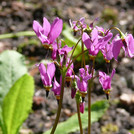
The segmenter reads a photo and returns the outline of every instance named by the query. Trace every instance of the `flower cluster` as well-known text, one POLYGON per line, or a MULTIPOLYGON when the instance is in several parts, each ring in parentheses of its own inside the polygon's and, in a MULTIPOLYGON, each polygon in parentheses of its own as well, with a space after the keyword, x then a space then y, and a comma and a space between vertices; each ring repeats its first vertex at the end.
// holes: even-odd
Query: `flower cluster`
POLYGON ((110 77, 109 72, 107 72, 108 74, 102 71, 98 71, 98 74, 96 73, 95 68, 95 59, 99 52, 101 52, 102 53, 107 64, 113 59, 118 60, 118 57, 121 49, 125 50, 125 56, 129 56, 131 59, 134 55, 134 39, 132 35, 133 34, 123 34, 118 28, 114 27, 109 29, 105 29, 101 27, 97 26, 94 26, 94 22, 88 25, 85 23, 85 19, 83 18, 77 21, 71 21, 70 19, 70 24, 73 31, 76 33, 78 32, 81 39, 82 44, 80 45, 85 45, 86 49, 86 50, 82 49, 80 52, 79 56, 82 56, 82 64, 78 75, 74 74, 76 73, 74 69, 74 64, 73 62, 75 58, 73 56, 76 46, 69 47, 66 43, 63 47, 62 45, 62 41, 64 40, 60 40, 59 37, 62 31, 63 23, 62 19, 59 19, 58 17, 54 20, 52 24, 50 24, 48 20, 44 17, 43 20, 43 26, 42 26, 36 21, 33 22, 33 29, 37 36, 40 40, 45 48, 47 49, 51 49, 52 51, 52 58, 53 62, 48 64, 45 66, 42 62, 38 65, 41 77, 44 87, 47 92, 47 96, 50 89, 53 91, 56 98, 59 102, 61 95, 61 90, 62 92, 63 88, 65 87, 61 86, 66 84, 62 82, 66 82, 68 87, 70 86, 71 88, 71 98, 75 98, 76 94, 79 95, 79 102, 80 112, 84 114, 85 97, 89 89, 89 82, 98 77, 103 89, 107 97, 107 99, 109 98, 109 94, 111 90, 111 82, 113 77, 115 73, 115 69, 113 69, 113 70, 110 77), (85 59, 84 54, 88 51, 89 53, 90 63, 89 65, 85 65, 85 59), (58 67, 61 73, 61 76, 57 77, 59 78, 59 82, 55 75, 56 68, 55 65, 58 67), (119 33, 114 37, 113 33, 111 31, 112 29, 116 29, 119 33), (72 53, 70 57, 69 54, 71 51, 72 51, 72 53), (62 81, 62 78, 65 78, 65 81, 62 81))

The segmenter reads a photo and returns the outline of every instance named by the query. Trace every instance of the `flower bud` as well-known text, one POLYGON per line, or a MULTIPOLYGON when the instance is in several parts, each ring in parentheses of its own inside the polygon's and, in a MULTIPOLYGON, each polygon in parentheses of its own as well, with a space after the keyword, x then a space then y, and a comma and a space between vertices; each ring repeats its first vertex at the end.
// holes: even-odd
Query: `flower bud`
POLYGON ((83 113, 84 113, 85 103, 86 102, 81 102, 80 105, 80 112, 83 113))
POLYGON ((75 80, 73 80, 71 90, 71 98, 73 99, 75 97, 77 89, 77 84, 75 80))

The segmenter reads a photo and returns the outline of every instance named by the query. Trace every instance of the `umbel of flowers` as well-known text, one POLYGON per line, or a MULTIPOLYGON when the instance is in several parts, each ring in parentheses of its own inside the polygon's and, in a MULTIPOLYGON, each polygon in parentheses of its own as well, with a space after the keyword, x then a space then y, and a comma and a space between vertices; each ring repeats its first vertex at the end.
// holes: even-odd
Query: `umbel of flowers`
POLYGON ((91 127, 90 110, 91 112, 90 106, 91 102, 90 97, 91 99, 91 92, 92 84, 94 79, 98 78, 103 90, 109 100, 111 88, 111 82, 113 77, 115 73, 115 69, 113 69, 111 73, 109 72, 98 71, 98 74, 95 68, 95 59, 99 51, 102 53, 107 64, 109 64, 112 59, 118 60, 118 56, 122 48, 125 52, 125 56, 132 58, 134 55, 134 39, 132 34, 125 34, 121 32, 119 28, 114 27, 107 29, 98 26, 94 26, 95 19, 90 25, 85 23, 84 17, 77 21, 69 21, 72 29, 75 34, 74 35, 78 34, 79 38, 78 42, 72 47, 68 47, 68 44, 65 44, 64 40, 59 37, 62 31, 63 25, 63 21, 57 17, 54 21, 50 24, 48 20, 44 17, 43 20, 43 25, 40 25, 35 19, 33 22, 33 29, 37 36, 41 42, 45 49, 50 49, 52 52, 52 63, 45 65, 42 63, 38 64, 39 69, 41 77, 44 87, 46 91, 46 97, 51 90, 53 92, 58 102, 58 106, 57 115, 51 133, 52 134, 55 132, 59 119, 61 111, 63 97, 64 95, 64 88, 66 84, 70 89, 70 96, 72 99, 76 99, 78 117, 80 129, 80 133, 83 133, 81 122, 80 113, 84 113, 85 101, 85 97, 88 97, 88 134, 92 133, 91 132, 90 127, 91 127), (79 68, 79 74, 75 75, 74 65, 74 61, 80 56, 82 56, 81 64, 81 68, 79 68), (75 50, 77 46, 81 41, 81 49, 79 53, 75 58, 73 55, 75 50), (85 63, 85 54, 88 50, 90 63, 87 66, 85 63), (56 66, 60 71, 61 76, 55 76, 56 66), (112 29, 117 30, 117 35, 113 36, 112 29), (63 48, 61 44, 64 44, 63 48), (86 49, 83 49, 85 45, 86 49), (58 80, 59 77, 59 82, 58 80))

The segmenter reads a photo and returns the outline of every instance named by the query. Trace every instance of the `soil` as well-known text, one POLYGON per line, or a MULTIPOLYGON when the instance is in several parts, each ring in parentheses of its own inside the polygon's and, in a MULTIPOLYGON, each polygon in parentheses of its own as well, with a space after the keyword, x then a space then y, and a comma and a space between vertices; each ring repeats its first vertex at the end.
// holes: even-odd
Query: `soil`
MULTIPOLYGON (((121 29, 122 31, 134 34, 134 0, 82 0, 84 1, 73 0, 69 1, 65 0, 30 0, 10 1, 2 0, 0 3, 0 34, 23 31, 32 30, 32 24, 33 20, 38 20, 41 24, 44 15, 51 23, 56 16, 62 18, 64 22, 69 23, 69 19, 76 20, 82 17, 85 17, 88 24, 92 22, 95 18, 99 17, 98 25, 101 25, 106 28, 111 27, 115 25, 121 29)), ((111 92, 109 101, 110 105, 109 109, 99 121, 92 124, 91 134, 127 134, 130 130, 134 129, 134 99, 130 99, 134 97, 134 59, 124 58, 122 54, 121 54, 118 62, 113 61, 110 68, 116 68, 116 74, 113 79, 112 84, 113 89, 111 92), (127 95, 124 97, 123 95, 127 95)), ((29 69, 30 74, 34 76, 35 82, 35 94, 33 100, 33 110, 23 125, 21 130, 23 134, 25 129, 28 134, 31 130, 35 134, 41 134, 47 130, 52 127, 54 121, 56 116, 57 103, 52 93, 50 93, 48 98, 45 97, 46 93, 43 87, 39 73, 37 67, 36 69, 32 65, 29 69)), ((39 41, 36 43, 39 45, 30 45, 29 40, 34 40, 38 37, 21 37, 17 38, 7 39, 0 40, 0 53, 7 49, 19 50, 23 54, 27 57, 27 63, 35 64, 46 58, 48 59, 50 57, 50 53, 44 49, 39 41), (28 44, 20 48, 22 44, 23 43, 28 44)), ((75 100, 70 99, 70 89, 66 88, 63 103, 63 109, 61 115, 60 121, 65 121, 76 112, 75 100)), ((98 100, 107 99, 97 79, 95 79, 94 86, 93 90, 91 95, 92 103, 98 100)), ((84 133, 87 134, 87 130, 85 128, 84 133)), ((75 132, 74 134, 79 134, 79 132, 75 132)), ((103 69, 103 66, 98 67, 103 69)), ((87 97, 86 99, 86 106, 87 104, 87 97)))

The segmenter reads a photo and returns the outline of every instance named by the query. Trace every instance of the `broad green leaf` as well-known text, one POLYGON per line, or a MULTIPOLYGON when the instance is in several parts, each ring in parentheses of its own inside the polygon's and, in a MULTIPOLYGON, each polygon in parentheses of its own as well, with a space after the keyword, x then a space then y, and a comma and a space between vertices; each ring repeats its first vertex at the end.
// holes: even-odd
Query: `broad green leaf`
POLYGON ((19 78, 26 73, 27 73, 27 69, 24 63, 25 59, 24 60, 24 56, 19 53, 15 51, 7 50, 8 51, 4 51, 1 55, 0 53, 0 106, 2 103, 3 99, 9 90, 18 78, 19 78))
POLYGON ((4 124, 6 127, 6 134, 17 134, 20 127, 25 119, 27 118, 29 113, 31 109, 32 103, 32 99, 34 91, 34 82, 32 77, 26 74, 25 74, 18 80, 15 83, 11 88, 6 96, 5 96, 2 107, 2 115, 4 124))
MULTIPOLYGON (((67 121, 59 123, 56 130, 55 134, 69 134, 67 133, 78 131, 79 129, 78 118, 76 113, 75 115, 74 115, 67 120, 67 121)), ((98 121, 103 115, 108 108, 109 106, 108 102, 104 100, 100 101, 98 101, 93 104, 92 103, 91 110, 91 123, 98 121)), ((84 114, 81 114, 82 124, 83 128, 87 128, 88 124, 88 110, 86 107, 84 114)), ((50 134, 50 130, 48 130, 48 131, 43 134, 50 134)))

